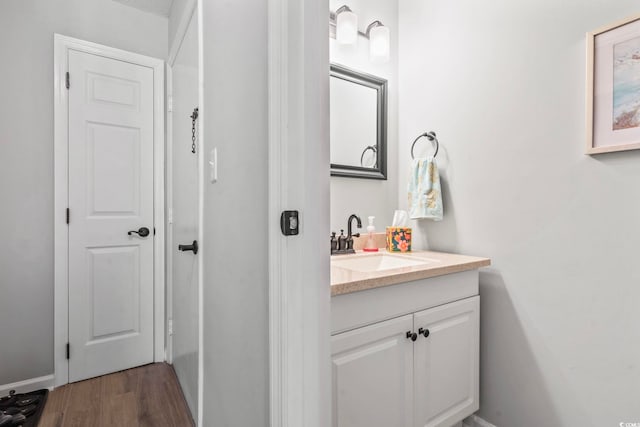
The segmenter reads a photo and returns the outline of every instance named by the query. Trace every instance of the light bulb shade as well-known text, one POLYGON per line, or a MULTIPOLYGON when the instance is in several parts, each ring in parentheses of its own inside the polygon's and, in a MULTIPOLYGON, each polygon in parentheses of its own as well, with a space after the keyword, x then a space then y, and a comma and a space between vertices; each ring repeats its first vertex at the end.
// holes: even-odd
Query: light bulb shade
POLYGON ((390 55, 390 31, 388 27, 381 25, 373 27, 369 31, 369 36, 370 60, 373 62, 388 62, 390 55))
POLYGON ((342 44, 352 44, 356 43, 358 34, 358 20, 356 14, 349 10, 346 10, 339 13, 336 17, 336 40, 342 44))

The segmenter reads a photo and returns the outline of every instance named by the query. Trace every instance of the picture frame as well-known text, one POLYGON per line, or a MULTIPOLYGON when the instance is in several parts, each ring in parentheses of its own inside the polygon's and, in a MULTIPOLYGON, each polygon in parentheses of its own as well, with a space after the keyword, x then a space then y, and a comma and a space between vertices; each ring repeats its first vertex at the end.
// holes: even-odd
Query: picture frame
POLYGON ((635 15, 586 34, 587 54, 586 95, 586 154, 591 155, 640 149, 640 15, 635 15))

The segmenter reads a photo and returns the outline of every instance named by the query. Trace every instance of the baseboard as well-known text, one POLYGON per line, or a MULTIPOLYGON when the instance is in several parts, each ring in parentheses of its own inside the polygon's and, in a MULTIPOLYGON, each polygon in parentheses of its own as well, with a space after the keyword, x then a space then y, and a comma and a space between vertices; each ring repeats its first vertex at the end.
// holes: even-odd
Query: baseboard
POLYGON ((498 427, 494 425, 476 415, 472 415, 468 417, 463 421, 463 427, 498 427))
POLYGON ((47 389, 52 390, 54 386, 54 374, 48 375, 17 382, 1 385, 0 386, 0 396, 4 396, 8 394, 11 390, 15 390, 17 394, 18 393, 23 393, 37 390, 42 389, 47 389))

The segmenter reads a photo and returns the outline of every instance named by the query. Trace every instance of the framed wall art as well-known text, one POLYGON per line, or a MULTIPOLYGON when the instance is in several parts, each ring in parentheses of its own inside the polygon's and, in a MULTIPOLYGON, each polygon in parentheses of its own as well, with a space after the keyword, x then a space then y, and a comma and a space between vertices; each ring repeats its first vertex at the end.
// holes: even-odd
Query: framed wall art
POLYGON ((595 154, 640 149, 640 14, 587 34, 587 72, 586 95, 586 120, 587 154, 595 154))

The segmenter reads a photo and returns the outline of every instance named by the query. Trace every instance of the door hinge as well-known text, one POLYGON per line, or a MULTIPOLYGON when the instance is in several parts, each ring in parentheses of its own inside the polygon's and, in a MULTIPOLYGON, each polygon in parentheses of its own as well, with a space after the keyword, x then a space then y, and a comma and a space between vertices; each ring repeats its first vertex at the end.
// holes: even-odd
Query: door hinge
POLYGON ((70 210, 68 207, 66 210, 66 224, 68 225, 70 222, 70 210))
POLYGON ((65 81, 65 85, 67 89, 70 89, 70 73, 68 72, 66 72, 65 81))
POLYGON ((155 237, 156 233, 156 230, 154 226, 153 230, 153 234, 155 237))
POLYGON ((70 358, 70 343, 67 343, 66 346, 66 359, 69 360, 70 358))

